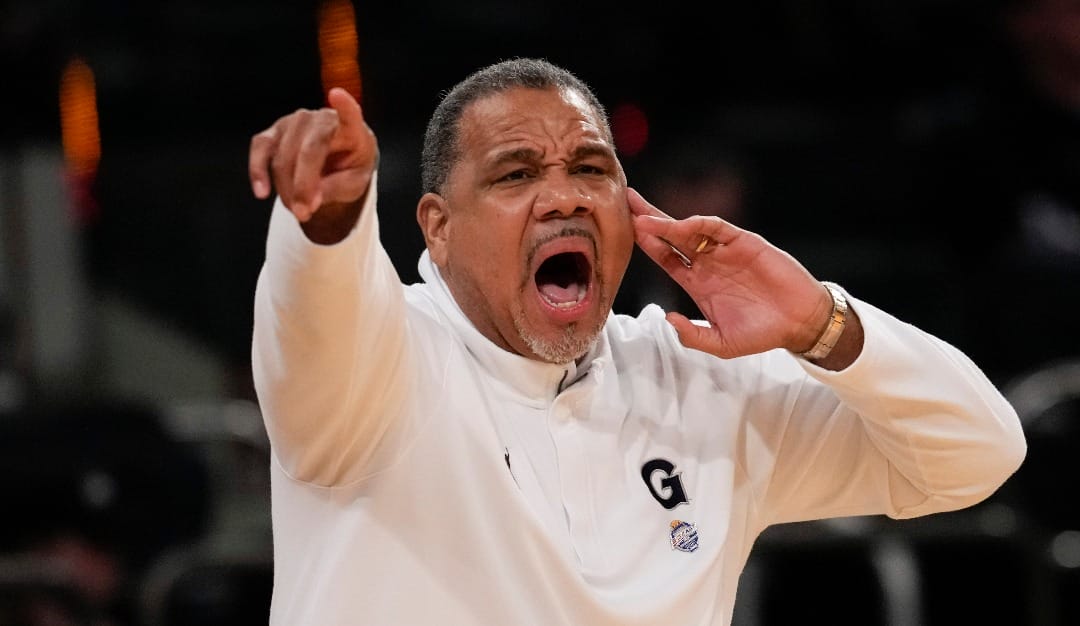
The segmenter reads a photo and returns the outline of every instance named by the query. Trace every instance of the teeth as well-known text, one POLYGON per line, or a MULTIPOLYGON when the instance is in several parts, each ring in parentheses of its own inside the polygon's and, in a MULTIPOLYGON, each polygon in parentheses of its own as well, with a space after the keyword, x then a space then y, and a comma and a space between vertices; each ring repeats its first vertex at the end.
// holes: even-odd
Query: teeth
POLYGON ((578 305, 584 300, 587 290, 580 285, 577 285, 577 295, 575 300, 563 302, 555 302, 541 292, 541 295, 545 301, 555 308, 560 309, 568 309, 578 305))

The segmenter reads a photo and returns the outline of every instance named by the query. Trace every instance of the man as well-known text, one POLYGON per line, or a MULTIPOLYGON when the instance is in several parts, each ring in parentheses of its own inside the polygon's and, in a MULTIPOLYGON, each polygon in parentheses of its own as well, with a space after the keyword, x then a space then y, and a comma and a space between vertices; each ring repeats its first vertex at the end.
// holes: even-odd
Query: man
POLYGON ((277 193, 256 300, 253 357, 255 383, 273 447, 273 514, 276 574, 272 624, 729 624, 738 578, 755 537, 771 523, 876 513, 902 518, 967 507, 989 496, 1017 469, 1026 451, 1016 414, 975 365, 954 348, 815 278, 794 259, 757 235, 712 216, 672 220, 627 186, 603 109, 589 88, 567 71, 540 60, 517 59, 481 69, 446 94, 427 127, 417 217, 428 247, 418 263, 423 283, 403 286, 379 241, 376 208, 378 145, 357 104, 343 89, 329 92, 329 108, 288 114, 251 140, 250 175, 256 197, 277 193), (694 298, 708 322, 646 306, 636 318, 609 310, 635 242, 694 298))

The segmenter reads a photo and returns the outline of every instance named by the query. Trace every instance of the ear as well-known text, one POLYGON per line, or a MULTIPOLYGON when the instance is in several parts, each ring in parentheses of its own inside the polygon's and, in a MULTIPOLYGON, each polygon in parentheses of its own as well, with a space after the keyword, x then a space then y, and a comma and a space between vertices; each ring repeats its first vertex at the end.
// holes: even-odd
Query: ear
POLYGON ((417 220, 425 239, 426 245, 433 262, 440 268, 445 268, 447 256, 449 231, 450 227, 448 206, 446 200, 439 194, 428 192, 421 197, 417 206, 417 220))

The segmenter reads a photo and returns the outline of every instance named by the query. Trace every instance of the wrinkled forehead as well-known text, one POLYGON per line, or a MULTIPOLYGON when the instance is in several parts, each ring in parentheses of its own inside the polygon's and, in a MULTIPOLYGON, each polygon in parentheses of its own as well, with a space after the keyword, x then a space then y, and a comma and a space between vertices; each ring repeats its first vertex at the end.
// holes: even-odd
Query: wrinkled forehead
POLYGON ((463 113, 459 129, 462 145, 483 148, 487 145, 517 139, 564 141, 600 141, 610 144, 607 131, 600 116, 580 93, 573 90, 556 88, 540 89, 518 87, 489 95, 472 103, 463 113))

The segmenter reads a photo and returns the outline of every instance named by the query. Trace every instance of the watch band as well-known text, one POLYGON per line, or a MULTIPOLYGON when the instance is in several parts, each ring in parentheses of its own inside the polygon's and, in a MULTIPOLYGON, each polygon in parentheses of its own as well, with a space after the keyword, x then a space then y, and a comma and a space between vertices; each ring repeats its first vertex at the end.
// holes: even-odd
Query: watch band
POLYGON ((821 282, 827 289, 832 297, 833 307, 828 323, 815 344, 810 350, 800 353, 799 356, 808 360, 819 360, 828 356, 838 341, 845 327, 848 309, 848 302, 842 290, 837 284, 827 281, 821 282))

